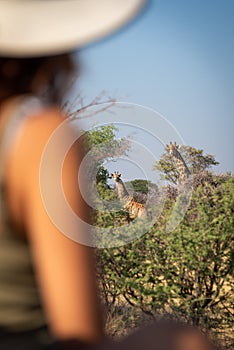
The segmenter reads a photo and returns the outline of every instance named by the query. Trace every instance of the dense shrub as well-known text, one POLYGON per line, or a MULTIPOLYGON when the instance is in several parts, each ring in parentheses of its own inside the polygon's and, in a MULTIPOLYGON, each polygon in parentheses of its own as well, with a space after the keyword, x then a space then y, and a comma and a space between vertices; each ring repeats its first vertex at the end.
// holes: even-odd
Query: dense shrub
MULTIPOLYGON (((98 252, 103 296, 107 304, 117 304, 123 299, 130 305, 153 317, 168 314, 197 326, 212 333, 215 338, 221 339, 230 345, 231 339, 231 329, 233 313, 232 302, 232 249, 234 222, 233 212, 234 204, 233 177, 202 174, 200 180, 196 177, 196 184, 190 205, 183 220, 175 230, 169 233, 165 229, 172 208, 175 202, 175 198, 167 198, 162 215, 149 232, 135 242, 117 248, 103 249, 98 252)), ((120 213, 114 214, 108 224, 116 225, 122 216, 123 223, 126 218, 120 213)), ((105 213, 102 217, 102 222, 105 222, 105 213)))

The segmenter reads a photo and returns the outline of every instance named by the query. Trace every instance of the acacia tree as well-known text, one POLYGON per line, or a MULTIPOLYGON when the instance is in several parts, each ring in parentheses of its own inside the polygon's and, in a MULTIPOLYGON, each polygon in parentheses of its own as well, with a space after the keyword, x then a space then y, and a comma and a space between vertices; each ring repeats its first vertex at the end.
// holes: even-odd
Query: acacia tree
POLYGON ((90 168, 86 171, 95 171, 96 185, 99 185, 99 187, 104 189, 109 188, 107 181, 109 177, 109 172, 104 166, 104 161, 112 159, 115 157, 126 155, 127 152, 130 147, 130 144, 128 140, 124 138, 119 139, 115 136, 118 130, 112 123, 108 125, 100 126, 92 129, 83 133, 82 140, 86 153, 89 153, 90 157, 90 168))
MULTIPOLYGON (((204 150, 194 148, 194 147, 182 145, 179 150, 187 165, 191 173, 194 174, 202 172, 202 171, 210 169, 212 166, 220 164, 215 159, 213 155, 208 154, 204 154, 204 150)), ((160 171, 163 179, 167 180, 175 185, 177 183, 179 178, 179 174, 173 159, 168 153, 169 152, 165 151, 158 162, 154 165, 154 169, 160 171)))
POLYGON ((89 156, 89 160, 86 169, 87 177, 90 176, 91 180, 89 183, 90 197, 93 202, 93 207, 98 209, 92 211, 93 221, 94 225, 103 227, 110 226, 115 226, 117 222, 122 220, 122 217, 126 218, 126 214, 122 211, 116 212, 112 212, 110 206, 105 204, 112 200, 117 200, 117 195, 110 187, 107 180, 111 177, 108 171, 104 166, 104 162, 123 155, 126 155, 129 148, 130 148, 130 144, 128 140, 124 138, 118 139, 116 135, 119 130, 112 124, 108 125, 100 126, 83 133, 82 142, 86 152, 89 156))
POLYGON ((140 179, 134 179, 134 180, 126 182, 125 184, 126 188, 131 188, 135 191, 143 194, 147 194, 151 191, 149 190, 156 191, 157 189, 157 185, 151 181, 150 180, 140 179))

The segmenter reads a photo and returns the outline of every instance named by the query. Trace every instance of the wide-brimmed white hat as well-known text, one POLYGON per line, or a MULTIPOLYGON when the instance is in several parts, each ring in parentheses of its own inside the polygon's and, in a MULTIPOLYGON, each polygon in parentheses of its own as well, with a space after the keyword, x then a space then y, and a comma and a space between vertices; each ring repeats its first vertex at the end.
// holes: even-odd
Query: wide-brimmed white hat
POLYGON ((0 0, 0 56, 21 57, 30 57, 56 54, 70 51, 76 48, 81 47, 105 36, 113 32, 121 27, 137 15, 143 7, 145 0, 0 0))

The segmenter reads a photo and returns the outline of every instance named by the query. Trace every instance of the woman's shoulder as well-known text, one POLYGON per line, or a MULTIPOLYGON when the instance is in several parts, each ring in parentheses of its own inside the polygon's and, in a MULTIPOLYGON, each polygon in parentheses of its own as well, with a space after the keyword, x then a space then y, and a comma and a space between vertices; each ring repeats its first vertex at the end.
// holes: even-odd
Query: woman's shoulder
MULTIPOLYGON (((43 106, 43 107, 33 110, 25 117, 19 120, 13 127, 10 138, 7 143, 6 151, 4 155, 5 160, 4 164, 9 178, 12 177, 9 175, 13 173, 12 178, 14 178, 16 173, 19 180, 21 172, 27 171, 28 174, 39 165, 43 151, 50 137, 59 125, 63 123, 66 118, 63 112, 57 106, 43 106)), ((8 127, 7 122, 6 123, 6 128, 8 127)))
POLYGON ((65 114, 62 112, 60 108, 53 106, 48 106, 46 107, 40 108, 40 109, 36 111, 32 111, 25 119, 22 124, 22 131, 24 132, 25 136, 36 138, 40 136, 43 136, 42 132, 47 132, 49 133, 59 126, 66 118, 65 114))
POLYGON ((13 165, 15 169, 18 173, 25 169, 30 176, 30 172, 32 172, 37 169, 41 161, 42 156, 46 146, 49 142, 50 138, 57 128, 64 122, 66 118, 64 114, 59 108, 53 106, 49 107, 45 107, 35 112, 30 114, 22 123, 19 127, 13 139, 12 146, 12 151, 9 156, 13 165))
POLYGON ((18 142, 23 145, 31 144, 34 145, 38 142, 41 144, 46 141, 49 135, 62 123, 63 123, 66 118, 65 114, 61 110, 61 109, 55 106, 42 106, 35 110, 30 111, 27 116, 23 118, 19 122, 13 138, 18 139, 18 142))
POLYGON ((44 105, 37 99, 33 97, 24 97, 19 97, 13 98, 6 102, 3 106, 0 111, 1 116, 0 121, 0 129, 3 135, 9 133, 6 131, 10 130, 12 143, 14 143, 14 140, 18 138, 24 143, 31 139, 37 139, 37 137, 42 136, 41 133, 44 134, 51 131, 64 121, 65 115, 59 107, 55 106, 50 106, 44 105))
MULTIPOLYGON (((5 147, 1 147, 1 158, 4 171, 2 173, 2 180, 7 189, 10 210, 16 221, 19 222, 21 202, 20 198, 23 196, 23 192, 30 188, 29 184, 32 179, 38 179, 38 172, 43 151, 51 135, 58 126, 64 121, 65 117, 59 108, 51 106, 52 107, 44 107, 33 110, 25 117, 17 121, 16 125, 14 125, 14 121, 9 113, 0 116, 4 119, 0 120, 5 126, 3 136, 7 136, 6 139, 5 147)), ((13 113, 13 109, 10 105, 8 112, 13 113)))

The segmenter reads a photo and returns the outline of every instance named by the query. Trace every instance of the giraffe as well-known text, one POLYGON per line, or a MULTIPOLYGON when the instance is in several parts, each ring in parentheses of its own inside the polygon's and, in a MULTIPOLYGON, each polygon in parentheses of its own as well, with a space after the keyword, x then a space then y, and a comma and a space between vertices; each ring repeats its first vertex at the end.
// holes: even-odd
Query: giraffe
POLYGON ((166 149, 169 153, 171 157, 174 157, 179 174, 179 182, 180 184, 184 184, 191 174, 191 173, 186 164, 185 161, 182 156, 178 149, 180 147, 178 146, 175 141, 174 143, 170 142, 170 145, 166 145, 166 149))
POLYGON ((121 173, 120 175, 117 171, 110 175, 112 176, 116 184, 119 199, 124 205, 124 209, 129 212, 130 218, 134 218, 138 217, 139 218, 143 218, 147 216, 147 211, 145 205, 145 204, 137 202, 134 198, 133 196, 129 195, 129 194, 121 178, 121 173))

